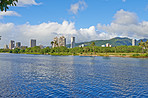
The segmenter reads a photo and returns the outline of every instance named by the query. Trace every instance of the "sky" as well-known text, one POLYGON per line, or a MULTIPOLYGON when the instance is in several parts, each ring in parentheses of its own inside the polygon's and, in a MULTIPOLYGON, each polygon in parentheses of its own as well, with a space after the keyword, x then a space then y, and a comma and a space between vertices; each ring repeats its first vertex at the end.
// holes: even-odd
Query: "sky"
POLYGON ((10 7, 7 12, 0 12, 0 35, 2 38, 0 41, 0 47, 2 47, 6 44, 9 44, 10 40, 14 40, 17 42, 22 42, 22 45, 27 45, 28 47, 30 43, 30 39, 37 39, 37 45, 51 46, 50 42, 54 39, 52 38, 56 37, 65 36, 67 40, 67 43, 71 43, 70 42, 71 35, 76 37, 76 42, 82 42, 96 40, 103 40, 110 39, 116 37, 126 37, 133 38, 137 39, 148 38, 148 0, 18 0, 19 2, 16 7, 10 7))

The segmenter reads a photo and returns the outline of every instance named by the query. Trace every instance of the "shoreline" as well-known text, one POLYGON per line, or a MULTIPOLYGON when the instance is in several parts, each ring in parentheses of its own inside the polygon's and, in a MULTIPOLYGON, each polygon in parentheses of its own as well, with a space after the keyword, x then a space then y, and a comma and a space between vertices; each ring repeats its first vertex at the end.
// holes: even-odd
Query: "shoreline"
POLYGON ((136 57, 132 56, 125 56, 113 55, 77 55, 80 56, 88 56, 99 57, 97 56, 106 57, 117 57, 130 58, 148 58, 148 57, 140 56, 134 56, 136 57))
MULTIPOLYGON (((141 56, 145 54, 142 53, 110 53, 105 54, 107 53, 92 54, 87 54, 89 53, 85 54, 86 53, 82 54, 69 54, 55 53, 48 53, 44 54, 38 53, 6 53, 9 54, 27 54, 40 55, 45 55, 58 56, 86 56, 99 57, 99 56, 102 57, 117 57, 130 58, 148 58, 148 56, 141 56), (133 56, 134 54, 137 55, 138 54, 138 56, 133 56)), ((1 55, 3 53, 1 52, 0 52, 1 55)), ((5 54, 4 52, 3 54, 5 54)))

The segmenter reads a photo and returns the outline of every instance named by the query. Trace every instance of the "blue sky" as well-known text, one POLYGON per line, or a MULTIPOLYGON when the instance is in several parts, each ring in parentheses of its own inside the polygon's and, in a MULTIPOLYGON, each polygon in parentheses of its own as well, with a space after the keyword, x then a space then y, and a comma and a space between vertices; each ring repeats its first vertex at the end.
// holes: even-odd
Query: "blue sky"
POLYGON ((97 25, 99 23, 106 24, 110 23, 113 19, 114 14, 118 11, 118 10, 123 9, 126 11, 128 11, 133 12, 137 14, 139 18, 139 21, 148 20, 148 1, 146 0, 127 0, 124 2, 121 0, 85 0, 87 7, 82 11, 78 11, 78 13, 76 14, 71 14, 73 13, 69 11, 71 5, 76 3, 81 0, 36 0, 37 3, 42 3, 39 5, 32 5, 30 6, 26 5, 26 7, 11 7, 10 10, 15 11, 21 15, 21 17, 8 17, 10 16, 5 17, 2 21, 5 23, 10 22, 12 22, 18 25, 21 24, 23 24, 27 22, 34 25, 39 24, 43 22, 49 22, 47 21, 62 23, 64 19, 65 20, 75 22, 75 25, 77 29, 82 28, 86 28, 93 25, 97 25))
POLYGON ((17 7, 11 7, 6 13, 1 11, 0 16, 0 34, 5 37, 1 41, 0 45, 7 44, 10 39, 21 41, 26 45, 29 43, 25 41, 33 38, 38 39, 38 44, 43 44, 48 45, 51 40, 56 36, 60 36, 63 35, 67 37, 67 42, 68 44, 71 36, 77 36, 77 42, 81 42, 86 41, 104 39, 109 39, 115 37, 127 37, 139 39, 142 38, 148 38, 148 28, 147 30, 148 24, 148 0, 20 0, 17 7), (5 36, 8 34, 10 36, 5 36))

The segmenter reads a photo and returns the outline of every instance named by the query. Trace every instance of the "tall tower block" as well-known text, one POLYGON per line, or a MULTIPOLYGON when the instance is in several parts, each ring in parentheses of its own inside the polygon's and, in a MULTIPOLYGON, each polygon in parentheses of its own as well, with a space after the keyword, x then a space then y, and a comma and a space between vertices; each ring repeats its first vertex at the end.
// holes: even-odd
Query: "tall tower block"
POLYGON ((136 46, 136 39, 132 39, 132 46, 136 46))
POLYGON ((21 48, 21 42, 16 42, 16 48, 21 48))
POLYGON ((11 40, 9 44, 9 49, 14 49, 15 47, 15 41, 11 40))
POLYGON ((75 46, 75 37, 71 37, 71 48, 74 48, 75 46))
POLYGON ((36 40, 35 39, 31 39, 30 43, 30 47, 35 47, 36 45, 36 40))

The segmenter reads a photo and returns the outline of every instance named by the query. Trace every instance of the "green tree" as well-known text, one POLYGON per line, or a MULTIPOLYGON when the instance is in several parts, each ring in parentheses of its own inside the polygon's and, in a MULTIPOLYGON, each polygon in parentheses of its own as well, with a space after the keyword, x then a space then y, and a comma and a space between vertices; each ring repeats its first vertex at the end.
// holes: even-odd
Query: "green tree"
POLYGON ((54 43, 52 40, 51 42, 52 48, 54 43))
POLYGON ((54 41, 54 45, 56 46, 53 47, 58 47, 58 42, 56 41, 54 41))
POLYGON ((6 13, 7 9, 9 9, 8 5, 9 6, 16 6, 16 3, 19 1, 17 0, 0 0, 0 5, 1 11, 4 11, 4 9, 6 13))
POLYGON ((146 43, 141 40, 141 43, 140 41, 139 46, 143 47, 142 48, 142 52, 144 53, 144 49, 146 48, 146 43))
POLYGON ((94 50, 95 44, 95 42, 92 42, 91 45, 93 47, 93 51, 95 54, 95 48, 94 50))

